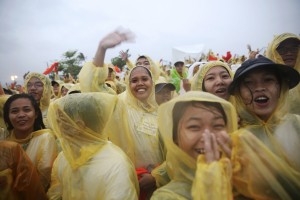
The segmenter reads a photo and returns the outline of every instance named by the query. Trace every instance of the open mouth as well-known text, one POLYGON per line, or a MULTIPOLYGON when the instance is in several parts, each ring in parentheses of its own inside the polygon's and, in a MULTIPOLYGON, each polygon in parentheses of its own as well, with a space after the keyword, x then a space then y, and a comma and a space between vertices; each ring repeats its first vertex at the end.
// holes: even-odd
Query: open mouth
POLYGON ((216 94, 222 94, 226 92, 227 91, 226 88, 220 88, 214 92, 218 93, 216 94))
POLYGON ((260 97, 256 97, 254 100, 254 102, 258 103, 259 104, 264 104, 268 102, 269 100, 269 98, 265 96, 258 96, 260 97))
POLYGON ((137 92, 139 93, 143 93, 147 90, 145 88, 141 88, 136 90, 138 91, 137 92))

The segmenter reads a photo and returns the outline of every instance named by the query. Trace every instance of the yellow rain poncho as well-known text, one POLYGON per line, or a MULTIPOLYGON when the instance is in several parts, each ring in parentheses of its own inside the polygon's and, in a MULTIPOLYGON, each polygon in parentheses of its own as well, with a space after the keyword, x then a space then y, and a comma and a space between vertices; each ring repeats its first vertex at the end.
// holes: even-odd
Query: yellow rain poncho
POLYGON ((0 200, 16 200, 20 199, 25 200, 38 199, 40 200, 47 199, 44 188, 43 188, 39 177, 35 167, 30 160, 21 146, 14 142, 6 141, 0 141, 0 178, 1 182, 0 193, 0 200))
POLYGON ((281 92, 277 106, 271 117, 267 121, 263 121, 247 108, 239 95, 236 95, 237 109, 239 115, 242 120, 242 129, 232 135, 233 144, 232 163, 234 167, 233 172, 233 183, 238 192, 247 197, 255 199, 299 199, 300 195, 300 159, 299 155, 300 143, 300 115, 288 114, 285 108, 286 94, 289 92, 287 87, 284 83, 281 87, 281 92))
POLYGON ((42 129, 37 131, 32 132, 30 135, 23 139, 17 139, 13 131, 9 132, 5 132, 2 139, 15 142, 21 145, 36 168, 40 177, 43 186, 46 190, 50 184, 51 175, 51 171, 53 163, 57 155, 57 148, 55 139, 53 134, 50 129, 42 129))
POLYGON ((105 81, 108 75, 108 68, 106 64, 102 67, 95 67, 95 65, 91 62, 86 62, 82 68, 78 76, 80 85, 81 92, 103 92, 112 94, 116 94, 116 92, 105 84, 105 81))
MULTIPOLYGON (((117 104, 112 117, 108 123, 107 130, 104 132, 108 133, 109 140, 118 146, 127 154, 134 164, 137 169, 141 167, 146 168, 150 165, 157 165, 163 161, 163 151, 160 145, 159 138, 157 131, 157 110, 158 106, 155 100, 155 95, 154 82, 153 84, 149 98, 148 96, 147 104, 143 104, 142 102, 135 98, 129 89, 117 96, 119 100, 117 104)), ((85 64, 80 72, 80 78, 85 77, 85 79, 80 82, 80 86, 83 92, 83 87, 87 91, 98 92, 96 91, 108 92, 105 90, 99 90, 98 83, 104 83, 107 71, 107 66, 101 67, 97 67, 91 62, 86 64, 85 64)), ((126 87, 129 88, 129 81, 127 78, 126 83, 126 87)))
POLYGON ((159 107, 158 116, 159 129, 161 133, 167 149, 166 166, 168 173, 171 178, 171 182, 157 190, 154 193, 151 199, 155 200, 180 199, 232 199, 232 190, 230 181, 231 179, 231 167, 229 158, 222 157, 219 161, 215 161, 209 164, 208 165, 205 161, 204 155, 199 155, 197 161, 176 145, 173 140, 173 119, 172 114, 174 106, 178 102, 202 101, 209 102, 217 102, 221 104, 225 112, 228 121, 226 125, 228 133, 231 133, 237 129, 237 118, 235 109, 229 102, 214 95, 204 92, 192 91, 177 97, 159 107))
MULTIPOLYGON (((203 65, 197 73, 192 77, 191 82, 191 90, 194 91, 203 91, 203 82, 206 75, 208 71, 214 67, 219 66, 221 66, 225 68, 228 72, 232 80, 234 75, 233 73, 229 66, 225 63, 220 61, 212 61, 203 65)), ((229 101, 230 102, 234 105, 235 105, 235 100, 233 96, 230 96, 229 101)))
POLYGON ((11 95, 0 95, 0 128, 4 128, 2 129, 6 128, 5 122, 4 121, 3 108, 5 103, 10 96, 11 95))
POLYGON ((133 165, 126 155, 116 146, 107 140, 107 135, 104 129, 115 107, 117 100, 116 96, 103 93, 81 93, 68 95, 53 102, 50 106, 48 115, 50 124, 61 144, 63 150, 56 159, 52 171, 51 186, 47 194, 50 199, 113 199, 137 199, 139 190, 137 179, 133 165))
POLYGON ((43 84, 43 94, 40 100, 40 101, 39 105, 42 113, 44 125, 47 127, 48 127, 47 116, 48 108, 50 103, 52 88, 50 79, 44 75, 39 73, 31 72, 25 77, 24 86, 25 89, 25 93, 28 93, 27 82, 33 77, 35 77, 41 80, 43 84))
MULTIPOLYGON (((273 41, 270 43, 266 52, 266 56, 274 62, 280 64, 284 64, 284 62, 281 57, 277 50, 276 50, 279 45, 284 41, 291 38, 296 39, 300 41, 300 37, 294 34, 290 33, 284 33, 274 37, 273 41)), ((300 84, 297 84, 299 85, 289 91, 289 96, 288 101, 289 109, 290 113, 298 114, 299 116, 300 112, 300 105, 299 107, 300 101, 300 84)), ((298 49, 298 54, 296 63, 294 67, 294 69, 298 71, 300 74, 300 52, 298 49)))

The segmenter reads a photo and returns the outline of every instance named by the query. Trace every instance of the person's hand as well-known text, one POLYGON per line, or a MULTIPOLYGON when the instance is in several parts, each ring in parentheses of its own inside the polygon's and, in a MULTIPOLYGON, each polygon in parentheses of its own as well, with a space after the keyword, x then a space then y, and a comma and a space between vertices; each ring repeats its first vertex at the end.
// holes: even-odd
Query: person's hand
POLYGON ((249 59, 255 59, 258 53, 259 55, 259 52, 257 51, 251 51, 249 54, 249 59))
POLYGON ((139 180, 139 185, 142 190, 147 191, 153 190, 156 186, 156 182, 154 177, 150 174, 147 173, 145 174, 140 175, 143 177, 139 180))
POLYGON ((120 44, 125 41, 132 41, 136 38, 135 37, 134 33, 129 30, 121 29, 123 30, 117 30, 111 33, 110 33, 103 38, 100 43, 100 47, 104 49, 112 48, 120 44))
POLYGON ((128 49, 124 52, 125 51, 120 51, 119 54, 120 54, 120 58, 124 61, 127 61, 128 59, 131 55, 128 53, 129 49, 128 49))
POLYGON ((203 136, 204 140, 204 144, 205 158, 207 163, 210 163, 214 161, 218 161, 221 157, 220 147, 221 148, 229 159, 231 156, 231 141, 229 136, 226 131, 223 131, 219 133, 216 135, 215 134, 210 132, 207 130, 206 129, 203 136))

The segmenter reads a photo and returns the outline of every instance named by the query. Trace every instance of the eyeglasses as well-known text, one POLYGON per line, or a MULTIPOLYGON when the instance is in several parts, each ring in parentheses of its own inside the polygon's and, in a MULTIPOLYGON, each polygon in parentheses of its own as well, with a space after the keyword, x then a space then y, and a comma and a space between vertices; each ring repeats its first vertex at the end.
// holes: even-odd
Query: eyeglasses
POLYGON ((27 88, 31 88, 33 85, 35 88, 39 88, 43 87, 43 83, 41 82, 37 82, 33 83, 27 83, 27 88))
POLYGON ((289 52, 292 53, 297 53, 299 50, 299 46, 291 46, 289 47, 282 47, 277 49, 277 52, 280 54, 285 54, 289 52))

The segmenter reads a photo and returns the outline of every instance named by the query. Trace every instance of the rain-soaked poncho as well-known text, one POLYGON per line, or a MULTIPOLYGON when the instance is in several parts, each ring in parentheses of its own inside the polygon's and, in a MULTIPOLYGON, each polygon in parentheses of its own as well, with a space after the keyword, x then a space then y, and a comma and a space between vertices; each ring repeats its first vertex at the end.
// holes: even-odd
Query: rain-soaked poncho
MULTIPOLYGON (((203 65, 199 70, 193 77, 191 81, 191 90, 194 91, 203 91, 203 85, 204 79, 208 71, 214 67, 218 66, 222 66, 223 67, 227 70, 232 80, 234 75, 233 73, 229 66, 225 63, 220 61, 212 61, 203 65)), ((235 105, 235 100, 233 96, 230 96, 229 101, 230 102, 234 105, 235 105)))
POLYGON ((171 69, 170 76, 171 77, 170 82, 175 85, 176 89, 176 92, 179 93, 181 89, 181 85, 182 79, 186 79, 188 76, 188 72, 185 66, 183 66, 182 76, 177 72, 176 68, 171 69))
POLYGON ((38 200, 47 199, 44 189, 40 181, 40 179, 36 170, 30 159, 26 154, 24 150, 17 143, 8 141, 0 141, 0 178, 1 182, 0 193, 0 200, 16 200, 20 199, 25 200, 40 199, 38 200))
POLYGON ((78 76, 80 85, 81 92, 103 92, 112 94, 116 94, 116 92, 105 84, 105 80, 107 79, 108 73, 108 68, 106 64, 102 67, 95 67, 95 65, 91 62, 86 62, 82 68, 78 76))
POLYGON ((231 133, 237 129, 237 118, 235 109, 229 102, 214 95, 204 92, 192 91, 177 97, 159 107, 158 116, 159 129, 161 133, 167 149, 166 165, 168 173, 171 178, 171 182, 164 186, 156 190, 151 199, 163 200, 172 199, 232 199, 232 190, 230 181, 231 179, 231 170, 230 159, 223 157, 218 161, 214 161, 209 164, 205 162, 204 155, 200 155, 197 160, 194 159, 176 145, 173 140, 173 119, 172 114, 174 106, 178 102, 202 101, 209 102, 217 102, 221 104, 225 112, 227 119, 227 132, 231 133))
POLYGON ((139 189, 137 179, 133 165, 126 155, 116 146, 107 140, 107 135, 104 129, 112 113, 118 98, 113 95, 102 93, 82 93, 68 95, 55 101, 50 105, 48 114, 49 122, 61 144, 63 150, 56 159, 52 170, 51 185, 47 195, 51 199, 121 199, 137 199, 139 189))
POLYGON ((44 75, 39 73, 31 72, 25 78, 24 84, 25 92, 26 93, 28 93, 27 82, 33 77, 40 79, 43 84, 43 94, 40 100, 39 105, 40 108, 42 113, 44 125, 47 127, 48 127, 47 116, 48 109, 50 102, 52 90, 51 82, 49 78, 48 77, 44 75))
POLYGON ((4 121, 3 108, 5 103, 10 96, 11 95, 0 95, 0 128, 6 128, 6 125, 4 121))
MULTIPOLYGON (((277 63, 281 64, 285 64, 280 55, 276 50, 279 45, 285 40, 290 38, 297 39, 300 41, 300 37, 294 34, 290 33, 284 33, 274 37, 273 41, 269 44, 266 54, 266 56, 274 62, 277 63)), ((288 100, 289 112, 292 113, 300 115, 300 105, 299 107, 300 101, 300 84, 297 85, 297 86, 289 91, 289 96, 288 100)), ((298 49, 298 54, 296 63, 294 67, 294 69, 298 71, 300 74, 300 52, 298 49)))
POLYGON ((232 135, 233 144, 232 163, 234 167, 233 172, 233 183, 238 192, 245 196, 255 199, 299 199, 300 195, 300 158, 299 154, 300 144, 300 115, 288 114, 285 107, 286 99, 286 95, 288 91, 286 84, 281 84, 281 91, 277 107, 271 116, 267 121, 263 121, 247 108, 239 95, 236 95, 237 110, 239 115, 242 120, 242 129, 232 135))
POLYGON ((42 129, 33 132, 24 139, 16 139, 13 129, 11 132, 5 131, 0 138, 0 140, 5 140, 12 141, 16 142, 21 145, 36 168, 40 177, 43 186, 46 190, 50 184, 51 174, 51 170, 55 159, 57 155, 57 148, 56 143, 53 132, 49 129, 42 129))
MULTIPOLYGON (((127 154, 134 164, 136 168, 146 168, 150 165, 157 165, 163 161, 163 152, 161 148, 157 131, 157 108, 158 106, 155 100, 155 93, 154 84, 152 85, 150 97, 149 95, 146 105, 134 97, 130 89, 128 89, 119 95, 117 96, 119 100, 114 111, 112 118, 108 123, 106 133, 108 134, 109 140, 118 146, 127 154)), ((97 67, 91 62, 84 65, 80 73, 80 77, 85 77, 85 79, 80 82, 81 89, 86 87, 86 91, 91 91, 93 92, 102 91, 97 89, 99 84, 104 83, 106 77, 105 73, 107 73, 107 66, 101 67, 97 67)), ((127 78, 126 83, 127 88, 129 88, 129 80, 127 78)), ((129 75, 131 74, 132 70, 129 75)))

